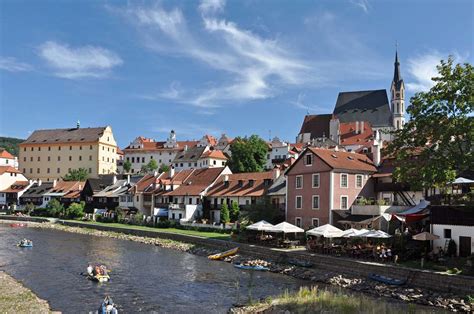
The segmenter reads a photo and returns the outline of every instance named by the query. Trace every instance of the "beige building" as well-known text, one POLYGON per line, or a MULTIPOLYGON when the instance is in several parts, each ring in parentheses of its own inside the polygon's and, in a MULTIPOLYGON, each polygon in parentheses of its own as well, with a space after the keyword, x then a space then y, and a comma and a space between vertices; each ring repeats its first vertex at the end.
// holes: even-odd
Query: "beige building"
POLYGON ((19 145, 19 169, 30 179, 34 179, 46 181, 51 181, 62 178, 72 169, 85 168, 89 173, 89 177, 94 178, 101 174, 115 173, 117 165, 117 145, 110 126, 93 128, 80 128, 78 123, 77 128, 67 129, 35 130, 28 138, 28 139, 19 145))

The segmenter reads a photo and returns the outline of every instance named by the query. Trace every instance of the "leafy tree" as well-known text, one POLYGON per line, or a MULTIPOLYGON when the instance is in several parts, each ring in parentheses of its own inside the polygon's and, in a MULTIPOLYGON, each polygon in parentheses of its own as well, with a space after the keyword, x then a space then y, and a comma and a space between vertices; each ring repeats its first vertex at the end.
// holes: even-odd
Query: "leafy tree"
POLYGON ((84 211, 85 203, 86 202, 82 201, 79 203, 73 203, 66 209, 64 214, 65 218, 73 219, 76 218, 80 218, 84 216, 84 211))
POLYGON ((228 206, 226 202, 224 202, 221 206, 221 222, 225 224, 230 222, 230 217, 229 210, 228 206))
POLYGON ((240 208, 237 202, 233 201, 231 205, 230 214, 230 216, 232 221, 237 221, 239 218, 240 212, 240 208))
POLYGON ((395 160, 395 167, 394 176, 398 182, 405 182, 416 188, 443 187, 448 182, 454 179, 456 175, 466 170, 474 168, 473 146, 472 141, 474 137, 474 120, 472 116, 474 105, 474 75, 473 66, 467 63, 453 66, 453 58, 449 57, 448 61, 442 61, 437 67, 439 75, 431 79, 436 83, 429 91, 416 93, 406 111, 412 117, 402 129, 394 132, 395 138, 388 146, 386 153, 393 156, 395 160))
POLYGON ((87 169, 83 168, 80 168, 76 169, 71 169, 63 178, 64 181, 84 181, 86 180, 88 176, 88 172, 87 169))
POLYGON ((126 160, 123 164, 124 173, 129 173, 131 169, 132 165, 130 161, 128 160, 126 160))
POLYGON ((64 206, 56 199, 51 199, 46 206, 46 214, 51 217, 59 217, 60 214, 63 213, 64 209, 64 206))
POLYGON ((151 172, 152 172, 158 169, 158 165, 155 159, 152 159, 148 162, 147 167, 148 171, 151 172))
POLYGON ((32 203, 30 202, 26 204, 25 207, 25 212, 28 214, 34 211, 35 209, 35 205, 32 203))
POLYGON ((163 164, 161 164, 161 165, 158 171, 160 172, 158 173, 161 173, 166 172, 170 170, 170 166, 163 164))
POLYGON ((266 156, 268 152, 268 146, 266 142, 257 135, 253 135, 249 137, 237 137, 232 143, 230 147, 231 157, 228 164, 230 168, 234 173, 245 172, 258 172, 263 171, 266 161, 266 156))

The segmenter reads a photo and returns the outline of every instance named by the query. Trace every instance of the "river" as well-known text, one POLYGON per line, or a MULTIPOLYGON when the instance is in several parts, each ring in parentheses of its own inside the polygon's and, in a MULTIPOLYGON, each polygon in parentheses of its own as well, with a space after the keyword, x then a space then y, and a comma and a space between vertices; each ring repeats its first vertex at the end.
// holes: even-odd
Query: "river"
POLYGON ((0 224, 0 268, 22 282, 42 299, 48 300, 53 310, 69 313, 81 313, 96 310, 105 295, 110 295, 118 305, 120 310, 126 312, 146 312, 219 313, 226 312, 234 303, 247 301, 250 295, 255 299, 279 294, 287 290, 295 290, 304 283, 291 277, 265 272, 250 273, 236 269, 231 264, 210 261, 206 258, 182 252, 130 241, 33 228, 12 228, 8 224, 0 224), (111 282, 99 284, 88 280, 80 274, 85 271, 88 263, 103 263, 111 269, 111 282), (20 248, 15 245, 22 237, 34 240, 34 248, 20 248))

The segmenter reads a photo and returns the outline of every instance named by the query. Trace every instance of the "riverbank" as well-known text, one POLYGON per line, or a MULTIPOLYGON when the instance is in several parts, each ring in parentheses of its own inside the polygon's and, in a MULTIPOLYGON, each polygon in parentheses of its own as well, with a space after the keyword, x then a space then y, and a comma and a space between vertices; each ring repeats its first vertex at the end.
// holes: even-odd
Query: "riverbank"
MULTIPOLYGON (((383 297, 405 302, 428 306, 440 307, 447 310, 456 311, 469 312, 474 310, 474 304, 468 304, 467 296, 458 295, 451 293, 433 291, 428 289, 412 288, 410 286, 398 287, 390 286, 356 276, 341 275, 341 271, 335 271, 336 267, 331 271, 315 267, 307 268, 290 265, 284 261, 277 261, 269 259, 264 260, 260 260, 250 254, 240 254, 234 257, 223 260, 230 263, 258 264, 268 266, 271 272, 283 274, 297 278, 306 280, 312 283, 322 283, 344 288, 359 292, 374 297, 383 297)), ((144 243, 181 251, 202 256, 207 256, 219 252, 219 249, 202 245, 198 245, 174 240, 155 237, 149 237, 126 234, 118 232, 99 230, 88 228, 85 224, 80 227, 74 227, 57 224, 41 223, 43 224, 31 224, 32 227, 46 228, 76 233, 107 237, 144 243)))
POLYGON ((30 290, 25 287, 13 278, 4 272, 0 270, 0 313, 52 313, 48 302, 39 298, 30 290))

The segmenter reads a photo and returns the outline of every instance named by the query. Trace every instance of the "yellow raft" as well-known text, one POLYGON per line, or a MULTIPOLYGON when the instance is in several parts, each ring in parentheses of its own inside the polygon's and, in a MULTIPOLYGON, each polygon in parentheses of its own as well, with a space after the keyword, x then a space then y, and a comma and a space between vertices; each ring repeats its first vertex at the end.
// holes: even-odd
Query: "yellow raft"
POLYGON ((234 248, 224 252, 212 255, 209 255, 208 258, 212 260, 217 260, 230 256, 235 255, 238 251, 239 248, 237 247, 235 248, 234 248))

